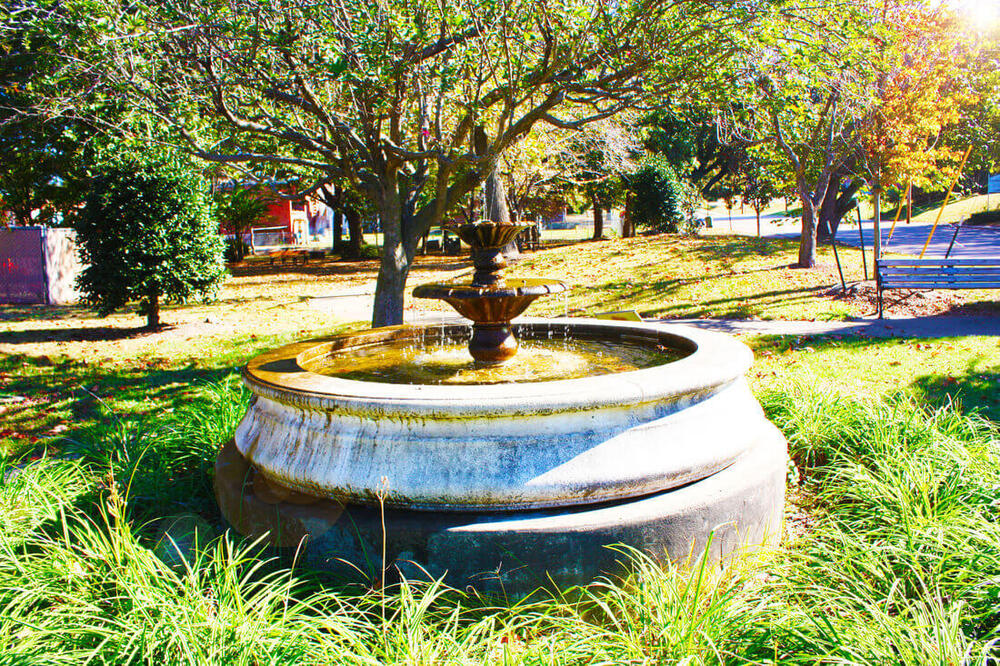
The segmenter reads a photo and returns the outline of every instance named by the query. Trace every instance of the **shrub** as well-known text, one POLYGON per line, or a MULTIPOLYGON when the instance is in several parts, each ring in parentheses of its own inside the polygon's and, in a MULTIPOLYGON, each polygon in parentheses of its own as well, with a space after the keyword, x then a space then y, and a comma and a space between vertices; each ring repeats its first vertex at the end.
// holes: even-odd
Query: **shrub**
POLYGON ((240 238, 231 238, 226 240, 225 244, 224 257, 225 261, 231 263, 241 261, 250 251, 250 246, 240 238))
POLYGON ((680 181, 673 170, 665 160, 655 158, 646 162, 637 172, 626 177, 626 186, 631 194, 628 206, 630 218, 636 226, 662 232, 674 233, 680 230, 693 216, 695 195, 691 186, 680 181))
POLYGON ((145 315, 150 328, 158 327, 161 299, 182 303, 193 296, 209 296, 224 274, 222 259, 223 243, 218 235, 210 198, 201 179, 178 163, 172 162, 153 166, 127 163, 111 167, 96 179, 76 224, 82 261, 87 265, 77 282, 85 300, 105 316, 134 300, 139 302, 139 314, 145 315))

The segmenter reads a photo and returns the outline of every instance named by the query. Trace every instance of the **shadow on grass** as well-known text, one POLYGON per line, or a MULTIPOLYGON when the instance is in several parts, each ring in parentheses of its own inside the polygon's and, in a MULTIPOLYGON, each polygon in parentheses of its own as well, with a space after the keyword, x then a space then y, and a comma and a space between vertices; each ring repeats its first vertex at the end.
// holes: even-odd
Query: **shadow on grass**
POLYGON ((68 305, 64 306, 3 304, 0 308, 0 321, 26 321, 56 319, 65 319, 73 317, 88 317, 93 316, 93 310, 84 305, 68 305))
POLYGON ((135 338, 161 333, 174 327, 168 324, 156 329, 150 329, 145 327, 133 328, 117 328, 108 326, 94 327, 59 328, 25 330, 0 332, 0 343, 19 344, 39 343, 56 341, 83 342, 111 341, 135 338))
POLYGON ((151 362, 136 361, 136 365, 104 367, 73 360, 36 357, 24 354, 12 354, 0 357, 3 426, 0 430, 0 439, 7 437, 6 454, 13 455, 30 453, 39 446, 60 449, 69 442, 93 439, 121 418, 156 420, 199 398, 198 386, 221 380, 235 373, 238 366, 214 368, 165 368, 151 362))
MULTIPOLYGON (((917 401, 933 410, 952 403, 962 413, 977 413, 988 419, 1000 423, 1000 371, 994 367, 976 367, 985 362, 992 366, 991 358, 977 355, 965 360, 966 369, 946 374, 926 374, 917 376, 907 385, 898 385, 899 390, 909 390, 917 401)), ((860 328, 860 333, 843 333, 808 336, 757 336, 744 341, 754 349, 755 355, 766 349, 779 354, 796 349, 807 349, 812 353, 821 352, 832 347, 845 348, 849 350, 864 350, 885 345, 917 343, 930 338, 900 335, 891 337, 866 336, 860 328)), ((871 367, 869 372, 878 373, 881 368, 871 367)), ((956 332, 957 336, 970 334, 956 332)))
POLYGON ((797 248, 798 242, 791 239, 737 236, 703 236, 701 242, 691 248, 686 252, 693 255, 703 262, 718 261, 726 265, 736 261, 755 257, 770 256, 797 248))
MULTIPOLYGON (((270 263, 267 259, 229 265, 229 271, 233 277, 254 277, 290 274, 320 276, 337 275, 370 274, 374 278, 378 271, 380 260, 342 260, 330 258, 325 258, 302 263, 294 264, 270 263)), ((468 267, 468 262, 464 257, 421 255, 416 258, 415 269, 449 271, 458 270, 468 267)))
POLYGON ((927 375, 917 378, 913 384, 913 388, 926 403, 941 405, 950 402, 963 412, 978 412, 986 418, 1000 423, 1000 372, 992 371, 981 372, 971 368, 964 373, 946 376, 936 375, 927 375))
POLYGON ((3 427, 0 431, 0 452, 14 460, 46 455, 79 458, 99 475, 113 475, 123 492, 127 492, 134 516, 140 523, 177 512, 193 511, 211 519, 217 515, 211 484, 216 449, 231 435, 246 406, 248 395, 236 376, 236 366, 166 368, 148 364, 136 367, 98 367, 75 361, 60 361, 50 365, 24 354, 0 358, 0 375, 3 379, 3 427))

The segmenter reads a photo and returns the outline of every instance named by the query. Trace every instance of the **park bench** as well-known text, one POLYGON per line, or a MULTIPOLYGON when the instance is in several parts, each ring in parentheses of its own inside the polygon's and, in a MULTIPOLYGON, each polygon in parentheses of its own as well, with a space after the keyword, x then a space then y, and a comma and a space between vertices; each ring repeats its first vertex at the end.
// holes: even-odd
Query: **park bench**
POLYGON ((275 261, 280 259, 282 265, 290 261, 294 265, 297 261, 305 264, 309 257, 310 251, 303 249, 280 249, 268 252, 267 256, 270 260, 270 264, 274 265, 275 261))
POLYGON ((880 319, 883 314, 882 292, 886 289, 1000 289, 1000 257, 984 258, 899 259, 882 257, 877 260, 877 289, 878 311, 880 319))

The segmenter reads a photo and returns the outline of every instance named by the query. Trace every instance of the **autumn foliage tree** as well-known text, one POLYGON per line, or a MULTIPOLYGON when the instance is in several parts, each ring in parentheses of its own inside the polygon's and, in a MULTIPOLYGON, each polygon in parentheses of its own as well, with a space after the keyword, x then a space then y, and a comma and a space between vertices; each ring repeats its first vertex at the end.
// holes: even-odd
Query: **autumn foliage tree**
POLYGON ((791 9, 769 25, 774 30, 750 53, 742 71, 743 93, 724 115, 730 138, 748 144, 771 143, 784 157, 802 207, 802 231, 797 265, 808 268, 815 264, 818 223, 822 215, 832 224, 848 210, 854 193, 865 181, 877 192, 886 182, 896 182, 905 177, 931 176, 953 152, 937 141, 943 127, 957 120, 961 108, 971 99, 962 83, 968 74, 970 40, 958 27, 946 4, 931 6, 918 0, 868 0, 846 4, 826 0, 791 9), (845 190, 840 186, 849 177, 853 183, 845 190))
POLYGON ((896 39, 891 47, 881 51, 877 65, 880 76, 878 83, 879 107, 872 132, 864 137, 864 153, 871 180, 881 187, 912 185, 923 188, 938 186, 955 175, 954 167, 961 158, 962 150, 946 141, 943 130, 960 122, 965 114, 979 100, 978 87, 971 82, 977 75, 970 67, 976 63, 978 47, 972 35, 965 30, 959 17, 942 5, 930 7, 909 3, 896 3, 886 7, 884 21, 891 22, 896 39))

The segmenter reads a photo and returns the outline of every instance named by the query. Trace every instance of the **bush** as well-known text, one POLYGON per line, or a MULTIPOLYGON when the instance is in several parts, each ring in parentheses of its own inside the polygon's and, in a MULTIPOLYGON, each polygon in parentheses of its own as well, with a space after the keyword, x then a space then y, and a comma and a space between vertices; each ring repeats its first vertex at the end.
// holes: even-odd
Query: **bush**
POLYGON ((650 159, 638 171, 626 178, 626 186, 631 194, 628 206, 630 218, 636 226, 661 232, 674 233, 684 227, 693 217, 695 194, 689 185, 680 181, 673 170, 664 159, 650 159))
POLYGON ((147 316, 147 327, 158 327, 161 299, 182 303, 193 296, 209 296, 224 274, 223 241, 219 238, 210 198, 202 180, 175 161, 152 166, 127 163, 112 167, 96 178, 76 224, 82 261, 87 265, 77 282, 85 300, 105 316, 134 300, 139 302, 138 313, 147 316))

